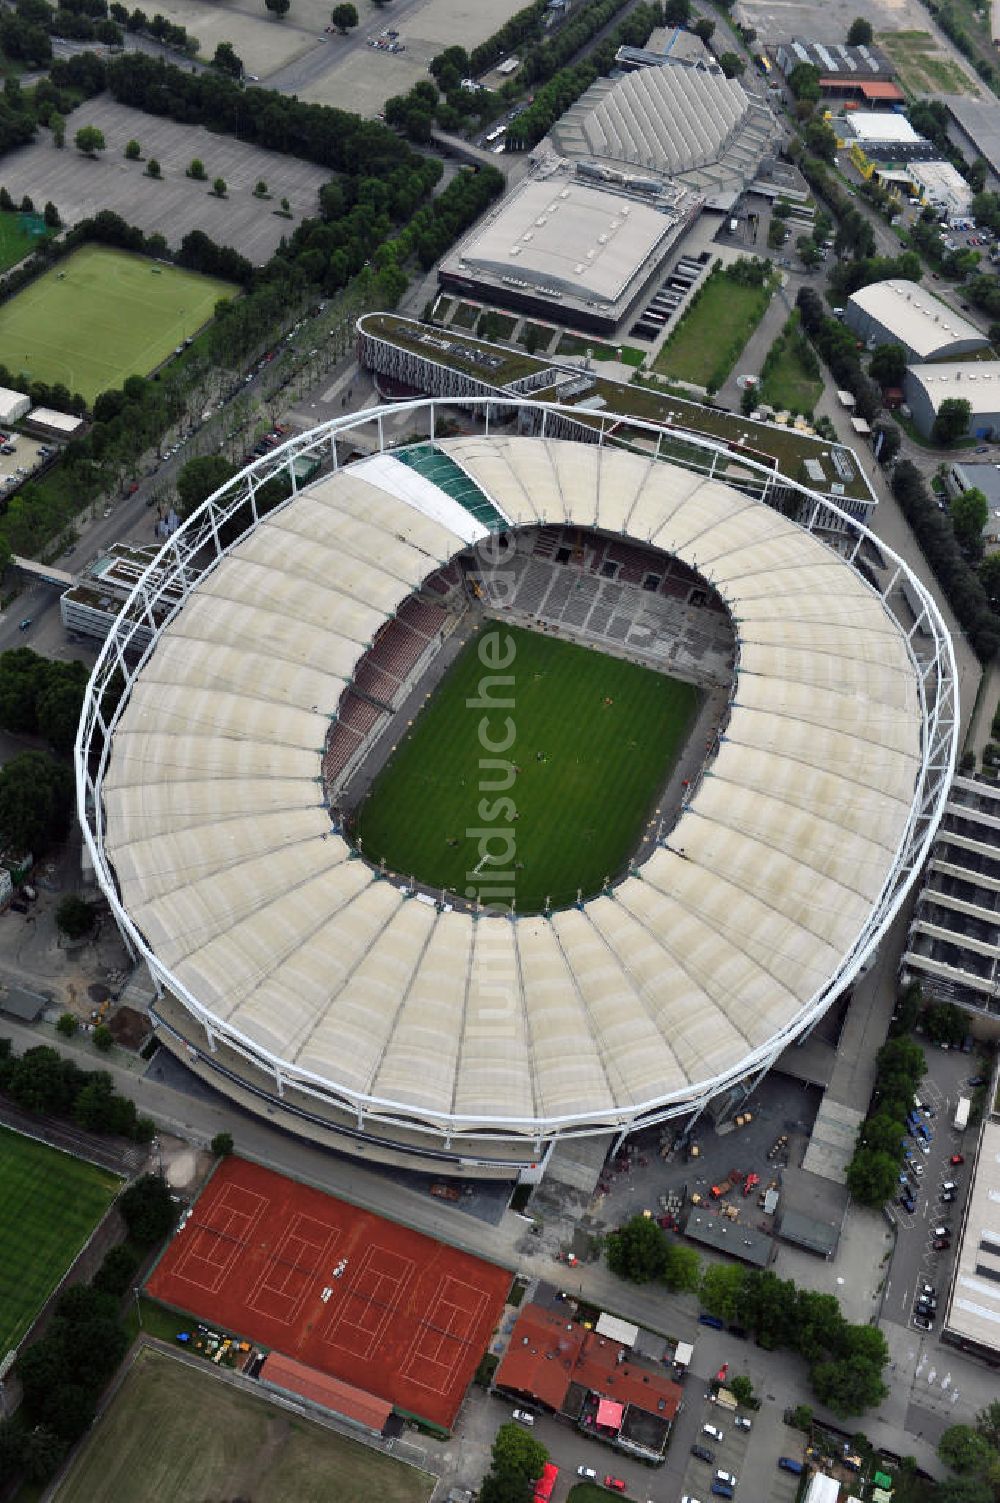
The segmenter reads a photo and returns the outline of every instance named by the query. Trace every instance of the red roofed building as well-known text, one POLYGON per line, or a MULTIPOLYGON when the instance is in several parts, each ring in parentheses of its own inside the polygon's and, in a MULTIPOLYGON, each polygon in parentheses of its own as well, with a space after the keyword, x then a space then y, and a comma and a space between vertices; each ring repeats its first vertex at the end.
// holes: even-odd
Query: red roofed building
POLYGON ((835 97, 862 102, 873 108, 888 107, 905 102, 905 95, 899 86, 891 81, 862 79, 840 75, 820 77, 819 84, 821 92, 825 97, 835 97))
POLYGON ((636 1357, 621 1343, 566 1319, 566 1314, 529 1303, 522 1310, 494 1379, 494 1387, 573 1418, 582 1430, 647 1459, 661 1460, 681 1398, 681 1388, 656 1365, 636 1357))
POLYGON ((392 1412, 392 1405, 386 1401, 298 1362, 273 1350, 266 1358, 260 1370, 259 1380, 263 1384, 332 1412, 364 1429, 381 1435, 392 1412))

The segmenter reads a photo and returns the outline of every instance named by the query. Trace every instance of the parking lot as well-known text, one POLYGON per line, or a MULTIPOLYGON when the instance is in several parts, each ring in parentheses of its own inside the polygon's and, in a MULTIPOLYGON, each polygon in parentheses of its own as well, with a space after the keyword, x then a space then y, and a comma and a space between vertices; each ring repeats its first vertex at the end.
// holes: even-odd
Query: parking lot
MULTIPOLYGON (((728 1483, 735 1495, 744 1472, 747 1452, 753 1431, 737 1426, 735 1413, 706 1398, 701 1402, 699 1434, 690 1449, 681 1493, 691 1499, 703 1499, 709 1496, 714 1481, 726 1486, 729 1478, 736 1480, 728 1483), (695 1455, 695 1449, 705 1455, 695 1455)), ((753 1425, 753 1416, 749 1410, 740 1409, 740 1417, 753 1425)))
POLYGON ((980 1071, 978 1056, 924 1044, 928 1070, 917 1094, 935 1115, 923 1117, 931 1136, 926 1156, 919 1151, 912 1136, 907 1139, 910 1162, 924 1173, 907 1170, 907 1178, 915 1193, 915 1210, 909 1214, 897 1201, 886 1211, 897 1227, 897 1243, 886 1288, 883 1316, 917 1331, 913 1323, 914 1297, 919 1283, 932 1285, 938 1305, 933 1322, 934 1330, 944 1309, 952 1270, 954 1247, 935 1249, 934 1227, 943 1225, 957 1231, 961 1221, 967 1187, 967 1165, 950 1166, 949 1159, 974 1141, 975 1127, 958 1133, 952 1125, 958 1097, 972 1095, 966 1081, 980 1071), (940 1198, 942 1181, 951 1179, 958 1185, 955 1201, 944 1204, 940 1198))
POLYGON ((0 453, 0 497, 7 495, 14 490, 36 469, 44 462, 46 456, 40 452, 44 448, 54 449, 53 442, 29 437, 6 428, 1 430, 8 441, 1 444, 3 448, 12 448, 12 453, 0 453))

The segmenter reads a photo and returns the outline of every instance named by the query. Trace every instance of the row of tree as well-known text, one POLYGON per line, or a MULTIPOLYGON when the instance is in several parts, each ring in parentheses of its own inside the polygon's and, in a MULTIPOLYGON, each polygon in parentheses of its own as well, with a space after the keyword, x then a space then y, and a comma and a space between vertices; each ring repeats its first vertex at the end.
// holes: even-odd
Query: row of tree
POLYGON ((22 1109, 35 1114, 62 1118, 96 1134, 125 1137, 140 1143, 149 1142, 156 1133, 152 1119, 139 1115, 131 1098, 118 1095, 110 1075, 103 1071, 87 1072, 47 1044, 33 1047, 20 1056, 13 1054, 10 1040, 0 1038, 0 1092, 22 1109))
POLYGON ((59 752, 68 753, 72 748, 81 711, 88 675, 85 665, 76 660, 60 661, 43 657, 26 647, 0 653, 0 728, 15 734, 41 736, 59 752))
POLYGON ((880 1207, 896 1192, 902 1160, 907 1118, 913 1107, 913 1099, 927 1068, 922 1048, 910 1038, 897 1037, 888 1040, 877 1053, 875 1082, 869 1113, 860 1126, 854 1153, 847 1169, 847 1183, 853 1197, 865 1206, 880 1207))
POLYGON ((882 407, 881 395, 877 386, 862 369, 854 336, 838 319, 828 316, 819 295, 811 288, 801 287, 796 302, 803 330, 829 368, 839 388, 847 389, 854 395, 857 414, 870 422, 882 407))
POLYGON ((1000 646, 1000 617, 992 606, 982 579, 963 554, 948 516, 942 512, 931 495, 922 474, 912 462, 900 459, 892 470, 891 488, 959 622, 978 656, 985 662, 994 656, 1000 646))

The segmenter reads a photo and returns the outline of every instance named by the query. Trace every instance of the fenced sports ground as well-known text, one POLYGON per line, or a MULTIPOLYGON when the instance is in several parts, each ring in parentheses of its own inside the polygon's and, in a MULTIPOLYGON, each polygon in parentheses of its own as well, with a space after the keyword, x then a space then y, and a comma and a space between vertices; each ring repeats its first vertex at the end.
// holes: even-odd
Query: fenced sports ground
POLYGON ((0 1359, 20 1342, 121 1189, 120 1177, 33 1139, 0 1126, 0 1359))
MULTIPOLYGON (((512 705, 498 712, 498 725, 509 712, 517 737, 506 755, 516 774, 508 795, 516 806, 517 824, 498 826, 516 835, 516 871, 513 881, 519 913, 542 910, 548 897, 558 907, 597 893, 607 875, 615 877, 639 842, 642 827, 686 737, 698 699, 694 685, 575 644, 487 621, 482 632, 497 631, 510 661, 504 672, 511 681, 490 691, 512 705)), ((483 797, 481 709, 469 708, 486 673, 473 638, 395 753, 360 811, 355 830, 369 858, 430 885, 463 893, 479 858, 477 837, 484 818, 476 811, 483 797)), ((489 787, 506 786, 491 772, 489 787)))
POLYGON ((74 251, 0 307, 0 362, 16 375, 22 374, 52 384, 61 383, 90 402, 102 391, 120 387, 130 374, 148 375, 178 346, 212 318, 217 300, 237 293, 235 285, 113 248, 89 244, 74 251))
POLYGON ((512 1278, 509 1272, 256 1165, 231 1157, 220 1166, 157 1266, 147 1286, 149 1294, 208 1323, 282 1353, 390 1401, 400 1409, 448 1429, 503 1309, 512 1278))
POLYGON ((434 1480, 425 1473, 311 1422, 252 1393, 235 1388, 205 1364, 200 1370, 179 1358, 145 1348, 139 1354, 109 1406, 87 1438, 56 1494, 59 1503, 95 1503, 96 1499, 114 1499, 116 1503, 190 1503, 196 1499, 252 1499, 257 1503, 382 1503, 426 1503, 434 1480))

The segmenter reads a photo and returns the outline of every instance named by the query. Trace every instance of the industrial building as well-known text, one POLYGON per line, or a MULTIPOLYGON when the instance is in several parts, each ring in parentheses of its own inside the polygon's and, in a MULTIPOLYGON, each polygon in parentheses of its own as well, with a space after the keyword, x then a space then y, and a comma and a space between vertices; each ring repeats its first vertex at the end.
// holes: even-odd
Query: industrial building
POLYGON ((990 1017, 1000 1017, 1000 914, 996 905, 1000 886, 1000 787, 983 779, 961 776, 954 780, 915 906, 901 965, 905 981, 918 980, 925 993, 990 1017))
POLYGON ((957 496, 972 488, 979 489, 986 499, 989 513, 983 533, 983 541, 986 552, 994 552, 1000 549, 1000 465, 993 463, 980 463, 966 464, 954 463, 946 479, 946 486, 952 496, 957 496))
MULTIPOLYGON (((570 168, 549 163, 542 171, 526 178, 478 223, 462 243, 440 263, 439 278, 443 287, 485 298, 491 302, 607 335, 621 323, 697 209, 696 199, 679 189, 662 200, 657 183, 643 198, 605 190, 598 181, 582 181, 570 168)), ((634 184, 622 173, 618 185, 628 188, 634 184)))
POLYGON ((877 344, 898 344, 905 350, 908 360, 917 362, 953 359, 986 347, 989 342, 986 335, 919 284, 900 279, 875 282, 860 289, 847 299, 844 316, 846 324, 866 342, 873 340, 877 344))
POLYGON ((20 391, 0 386, 0 423, 11 425, 21 420, 28 412, 31 406, 30 398, 20 391))
POLYGON ((1000 1120, 992 1111, 981 1132, 971 1174, 970 1186, 958 1244, 954 1275, 942 1330, 942 1340, 955 1345, 993 1366, 1000 1365, 1000 1120))
POLYGON ((860 171, 867 177, 875 164, 883 162, 902 163, 940 158, 940 150, 916 132, 904 115, 891 112, 858 111, 835 118, 831 123, 841 148, 848 150, 860 171))
MULTIPOLYGON (((101 641, 105 639, 137 583, 150 570, 158 551, 156 547, 137 548, 116 543, 90 565, 85 576, 60 597, 60 616, 66 631, 101 641)), ((161 622, 171 607, 183 597, 177 581, 170 583, 163 577, 161 598, 152 609, 154 620, 161 622)), ((140 623, 136 628, 135 647, 142 650, 152 639, 152 626, 140 623)), ((159 589, 161 581, 159 569, 147 578, 159 589)))
POLYGON ((678 62, 690 66, 699 66, 712 71, 721 71, 713 55, 695 33, 680 27, 657 27, 650 35, 644 47, 621 46, 616 54, 615 61, 619 68, 626 71, 678 62))
POLYGON ((774 59, 786 78, 799 66, 805 64, 817 68, 822 77, 854 81, 890 80, 894 75, 894 69, 886 54, 876 47, 867 45, 828 44, 796 38, 778 45, 773 50, 774 59))
POLYGON ((565 1137, 619 1137, 671 1118, 691 1119, 722 1094, 745 1091, 832 1006, 876 950, 923 864, 946 796, 957 740, 954 653, 933 597, 885 543, 866 560, 863 533, 846 518, 842 552, 812 531, 823 507, 809 492, 805 524, 739 491, 715 469, 732 451, 700 440, 717 459, 700 474, 659 450, 662 427, 590 413, 589 442, 550 437, 558 410, 527 397, 516 411, 536 433, 495 432, 497 401, 481 403, 494 432, 437 439, 441 403, 411 401, 406 417, 428 441, 392 448, 381 407, 339 417, 261 457, 196 510, 170 540, 172 568, 142 585, 146 620, 118 617, 87 687, 76 753, 80 821, 97 880, 132 954, 146 963, 156 989, 150 1012, 157 1038, 207 1084, 279 1126, 345 1152, 457 1174, 537 1181, 565 1137), (372 751, 395 733, 455 631, 472 631, 501 598, 523 621, 558 621, 560 634, 599 650, 635 653, 671 672, 684 643, 710 661, 721 721, 662 828, 599 893, 542 912, 494 911, 381 865, 351 839, 345 780, 368 773, 372 751), (247 526, 259 484, 287 476, 289 499, 247 526), (551 554, 553 526, 592 544, 596 570, 575 565, 571 547, 551 554), (333 469, 300 489, 293 484, 298 459, 323 455, 333 469), (155 621, 152 647, 136 660, 135 632, 155 621), (615 600, 591 620, 595 593, 609 584, 615 600), (711 645, 729 633, 728 659, 711 645))
POLYGON ((967 433, 986 441, 1000 433, 1000 360, 979 361, 933 364, 915 364, 908 366, 904 379, 904 396, 911 410, 913 420, 920 432, 926 436, 931 434, 935 418, 943 402, 948 399, 963 399, 969 401, 971 412, 967 433))
POLYGON ((628 173, 684 188, 709 207, 727 210, 756 177, 763 159, 775 152, 781 135, 777 121, 766 104, 746 92, 741 83, 707 67, 685 65, 668 59, 662 66, 639 69, 617 79, 599 78, 554 125, 548 138, 556 154, 597 175, 628 173))
POLYGON ((966 159, 971 162, 978 158, 986 162, 989 172, 986 186, 996 189, 1000 184, 1000 102, 954 94, 945 94, 940 96, 951 117, 948 132, 950 137, 966 159))
POLYGON ((950 219, 966 217, 970 212, 973 195, 972 187, 951 162, 943 160, 913 161, 905 165, 905 174, 915 193, 925 203, 950 219))

